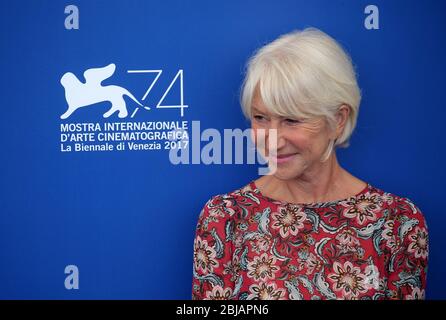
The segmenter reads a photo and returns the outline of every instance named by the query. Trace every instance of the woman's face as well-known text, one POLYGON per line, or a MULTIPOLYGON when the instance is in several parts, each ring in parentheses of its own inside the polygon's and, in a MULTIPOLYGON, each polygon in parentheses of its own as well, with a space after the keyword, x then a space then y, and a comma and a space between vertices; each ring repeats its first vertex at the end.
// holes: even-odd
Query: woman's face
POLYGON ((287 180, 299 177, 304 173, 317 172, 322 164, 321 160, 328 147, 330 140, 334 138, 334 130, 330 130, 330 127, 324 119, 302 120, 277 116, 270 114, 257 94, 253 99, 251 115, 251 125, 255 136, 258 137, 258 129, 265 129, 265 146, 263 151, 259 146, 255 137, 255 143, 259 149, 260 153, 268 159, 268 162, 272 161, 273 167, 276 167, 274 176, 282 180, 287 180), (277 151, 270 147, 274 142, 269 140, 271 135, 267 129, 277 129, 277 151))

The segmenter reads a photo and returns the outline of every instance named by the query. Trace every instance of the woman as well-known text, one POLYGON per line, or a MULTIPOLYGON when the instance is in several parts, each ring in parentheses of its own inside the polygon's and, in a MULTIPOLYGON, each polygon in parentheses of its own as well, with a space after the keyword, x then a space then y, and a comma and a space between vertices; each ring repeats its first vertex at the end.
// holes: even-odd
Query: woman
POLYGON ((194 245, 193 299, 424 299, 428 256, 428 236, 426 223, 420 210, 408 199, 385 192, 354 176, 340 166, 335 153, 336 147, 347 147, 356 123, 361 97, 351 60, 335 40, 317 29, 308 29, 285 35, 262 48, 250 59, 241 97, 244 114, 250 119, 254 133, 264 128, 267 141, 271 130, 276 130, 275 150, 263 149, 259 150, 276 169, 270 174, 262 177, 237 190, 211 198, 204 207, 199 218, 194 245))

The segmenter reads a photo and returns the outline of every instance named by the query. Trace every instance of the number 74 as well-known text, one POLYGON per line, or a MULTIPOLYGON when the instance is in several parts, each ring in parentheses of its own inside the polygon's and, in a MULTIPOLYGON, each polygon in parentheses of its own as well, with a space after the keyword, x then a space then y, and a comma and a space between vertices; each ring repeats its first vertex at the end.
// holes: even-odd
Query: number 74
MULTIPOLYGON (((156 108, 179 108, 181 111, 181 117, 185 116, 184 115, 184 108, 188 108, 188 105, 184 105, 183 90, 183 69, 179 69, 176 75, 166 90, 161 98, 157 103, 156 108), (162 105, 165 98, 171 89, 173 85, 178 78, 180 82, 180 105, 162 105)), ((162 73, 162 70, 128 70, 127 73, 155 73, 157 74, 155 78, 152 82, 142 98, 143 102, 144 101, 162 73)), ((140 108, 136 108, 134 112, 132 113, 131 117, 132 119, 140 108)), ((147 107, 143 108, 151 109, 147 107)))

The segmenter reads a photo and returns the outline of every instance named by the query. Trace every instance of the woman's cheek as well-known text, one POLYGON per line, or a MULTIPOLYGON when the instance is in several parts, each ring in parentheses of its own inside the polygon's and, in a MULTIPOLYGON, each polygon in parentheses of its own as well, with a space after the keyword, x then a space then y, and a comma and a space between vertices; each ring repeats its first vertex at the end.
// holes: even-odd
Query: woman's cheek
POLYGON ((268 137, 266 135, 266 131, 265 129, 256 127, 257 126, 252 126, 251 134, 251 138, 254 143, 255 147, 259 153, 263 156, 267 156, 268 137))

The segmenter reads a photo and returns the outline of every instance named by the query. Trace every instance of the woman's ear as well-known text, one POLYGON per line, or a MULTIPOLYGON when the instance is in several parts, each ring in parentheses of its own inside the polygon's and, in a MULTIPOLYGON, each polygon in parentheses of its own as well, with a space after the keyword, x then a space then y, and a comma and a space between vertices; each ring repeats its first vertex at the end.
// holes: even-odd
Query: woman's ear
POLYGON ((350 114, 351 110, 350 111, 350 106, 344 104, 342 105, 341 105, 336 113, 335 117, 336 121, 336 137, 337 137, 342 134, 343 131, 350 114))

